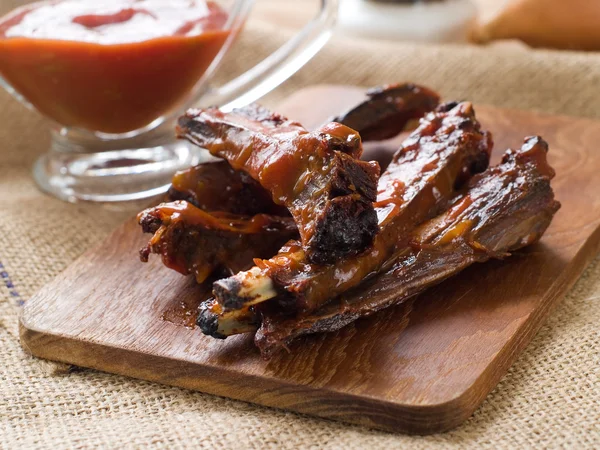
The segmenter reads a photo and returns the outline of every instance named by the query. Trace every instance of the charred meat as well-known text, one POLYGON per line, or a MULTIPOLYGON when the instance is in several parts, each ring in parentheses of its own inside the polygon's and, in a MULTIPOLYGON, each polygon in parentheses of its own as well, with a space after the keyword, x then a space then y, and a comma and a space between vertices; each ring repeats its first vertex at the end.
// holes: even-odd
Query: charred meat
POLYGON ((256 214, 268 214, 280 216, 289 216, 287 208, 274 204, 269 193, 247 174, 242 171, 235 170, 225 161, 216 161, 198 165, 176 173, 173 178, 171 187, 168 192, 169 201, 184 200, 205 211, 221 211, 244 216, 252 216, 256 214))
MULTIPOLYGON (((332 298, 358 285, 365 277, 382 269, 386 262, 409 236, 416 226, 440 212, 455 194, 456 189, 466 182, 471 175, 486 170, 492 145, 490 135, 482 131, 470 103, 444 104, 423 119, 421 124, 404 143, 379 181, 376 209, 380 231, 371 247, 358 256, 327 265, 311 265, 299 243, 290 242, 275 256, 268 260, 257 260, 257 265, 250 270, 215 282, 213 290, 222 317, 236 318, 230 311, 246 312, 248 307, 275 298, 287 312, 308 313, 315 310, 332 298)), ((220 323, 216 329, 204 329, 204 333, 218 332, 226 327, 217 320, 210 323, 220 323)))
POLYGON ((502 163, 473 178, 469 183, 464 194, 459 195, 447 211, 422 225, 413 232, 409 245, 397 253, 390 268, 315 312, 304 317, 286 316, 267 308, 261 314, 262 324, 255 337, 255 341, 264 357, 268 357, 294 339, 305 334, 335 331, 359 318, 368 316, 380 310, 399 303, 452 276, 474 263, 486 261, 491 258, 504 258, 514 251, 537 242, 546 230, 560 205, 555 199, 550 183, 555 173, 546 161, 547 143, 538 137, 527 138, 521 150, 505 152, 502 163))
MULTIPOLYGON (((275 204, 270 193, 243 170, 236 170, 226 161, 208 162, 177 173, 174 177, 167 200, 172 201, 185 200, 209 215, 188 207, 182 215, 182 204, 175 207, 169 204, 150 209, 140 216, 140 222, 145 232, 158 233, 141 251, 142 260, 146 261, 150 253, 160 254, 166 265, 182 273, 194 274, 200 283, 212 271, 218 270, 225 276, 250 267, 253 258, 267 258, 276 253, 287 240, 299 238, 294 232, 295 224, 284 206, 275 204), (254 220, 255 215, 261 216, 261 222, 267 217, 272 226, 258 227, 251 223, 244 227, 244 233, 229 230, 226 225, 204 229, 211 223, 223 224, 221 220, 225 217, 236 222, 238 229, 244 221, 254 220)), ((438 95, 426 88, 411 85, 410 89, 389 88, 381 89, 394 98, 394 109, 395 121, 386 123, 387 133, 391 135, 402 132, 412 119, 434 109, 438 102, 438 95)), ((360 114, 347 114, 348 119, 355 125, 366 130, 374 125, 373 114, 380 118, 389 117, 390 105, 382 101, 380 96, 373 96, 356 107, 360 114)))
POLYGON ((242 216, 219 212, 206 212, 185 201, 175 201, 142 211, 138 216, 138 220, 144 232, 153 233, 152 239, 140 252, 141 259, 145 262, 151 253, 159 254, 166 266, 185 275, 193 274, 199 284, 204 281, 216 270, 226 276, 251 267, 254 257, 266 257, 272 254, 290 238, 297 236, 297 231, 292 218, 262 214, 251 216, 242 216))
POLYGON ((372 141, 378 141, 393 138, 405 129, 406 125, 412 120, 421 118, 428 112, 434 110, 439 102, 439 95, 427 88, 410 83, 392 84, 368 90, 366 94, 368 99, 352 108, 346 112, 332 119, 332 121, 341 123, 359 132, 363 142, 372 141))
POLYGON ((256 105, 252 105, 226 114, 214 108, 202 110, 190 110, 179 120, 178 135, 209 150, 212 154, 227 160, 234 169, 244 171, 271 193, 274 202, 287 208, 296 222, 303 248, 309 260, 316 263, 331 262, 362 251, 369 246, 378 230, 376 214, 373 205, 375 201, 379 168, 377 163, 358 160, 362 152, 361 139, 357 132, 341 124, 332 123, 310 133, 299 124, 256 105))
POLYGON ((190 110, 179 120, 178 135, 207 149, 222 160, 177 173, 167 202, 144 211, 137 216, 143 230, 154 235, 139 256, 146 261, 151 253, 161 254, 164 264, 184 274, 193 274, 198 282, 209 282, 209 276, 223 275, 213 283, 213 297, 201 304, 197 324, 203 333, 218 338, 255 331, 255 344, 266 359, 301 335, 336 331, 350 323, 419 294, 477 262, 505 258, 515 251, 539 241, 559 207, 550 184, 555 173, 547 161, 548 144, 540 137, 527 138, 519 150, 507 150, 500 164, 487 168, 492 147, 491 135, 482 129, 469 102, 438 104, 438 95, 428 89, 410 84, 395 84, 369 91, 366 100, 314 131, 254 104, 227 114, 216 109, 190 110), (418 117, 419 125, 403 143, 380 178, 378 164, 360 161, 363 140, 384 140, 401 132, 418 117))

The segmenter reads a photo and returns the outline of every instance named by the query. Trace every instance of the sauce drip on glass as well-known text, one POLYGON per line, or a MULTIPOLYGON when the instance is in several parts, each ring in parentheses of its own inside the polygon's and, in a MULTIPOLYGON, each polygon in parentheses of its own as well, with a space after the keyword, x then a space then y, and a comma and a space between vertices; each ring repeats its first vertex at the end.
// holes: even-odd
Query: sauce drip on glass
POLYGON ((181 103, 213 61, 230 33, 225 29, 228 16, 215 2, 200 0, 83 0, 65 0, 37 3, 25 6, 0 19, 0 74, 26 99, 43 113, 63 125, 110 133, 121 133, 143 127, 181 103))

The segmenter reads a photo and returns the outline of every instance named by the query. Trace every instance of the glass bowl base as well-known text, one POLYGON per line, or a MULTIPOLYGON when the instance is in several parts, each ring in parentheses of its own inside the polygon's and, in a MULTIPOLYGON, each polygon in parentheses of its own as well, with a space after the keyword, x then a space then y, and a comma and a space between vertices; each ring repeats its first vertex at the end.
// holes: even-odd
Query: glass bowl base
POLYGON ((182 140, 178 140, 153 147, 104 151, 93 153, 51 151, 41 156, 34 165, 33 174, 38 186, 44 191, 62 200, 74 203, 79 202, 100 202, 105 203, 137 201, 159 196, 168 190, 173 175, 177 171, 214 159, 207 151, 182 140))

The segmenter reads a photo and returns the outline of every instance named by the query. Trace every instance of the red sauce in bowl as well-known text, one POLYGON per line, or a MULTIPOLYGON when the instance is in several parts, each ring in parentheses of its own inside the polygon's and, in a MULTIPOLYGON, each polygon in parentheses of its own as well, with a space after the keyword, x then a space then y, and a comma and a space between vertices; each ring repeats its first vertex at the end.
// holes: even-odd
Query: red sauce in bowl
POLYGON ((23 7, 0 19, 0 75, 41 112, 63 125, 110 133, 122 133, 145 126, 171 109, 186 97, 217 55, 229 34, 224 28, 228 15, 215 2, 200 0, 107 0, 97 1, 64 0, 37 3, 23 7))

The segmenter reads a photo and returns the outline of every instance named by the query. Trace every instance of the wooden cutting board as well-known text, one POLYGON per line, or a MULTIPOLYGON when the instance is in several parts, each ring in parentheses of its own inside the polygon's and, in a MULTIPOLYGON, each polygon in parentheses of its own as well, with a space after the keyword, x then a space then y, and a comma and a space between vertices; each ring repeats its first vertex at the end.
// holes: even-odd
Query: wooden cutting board
MULTIPOLYGON (((25 304, 20 325, 23 348, 40 357, 294 411, 388 430, 416 433, 431 433, 451 429, 466 420, 494 387, 536 332, 549 312, 600 250, 600 121, 552 116, 480 106, 476 109, 481 122, 495 134, 496 158, 509 146, 519 147, 524 136, 541 133, 550 143, 549 160, 558 173, 552 184, 563 206, 540 243, 502 262, 497 261, 476 265, 412 301, 361 320, 333 334, 306 337, 292 345, 289 351, 267 362, 262 361, 248 334, 221 341, 206 337, 190 326, 203 288, 195 285, 193 281, 163 267, 156 256, 147 265, 139 262, 137 252, 148 236, 143 236, 133 219, 117 229, 107 240, 85 254, 25 304)), ((278 110, 305 123, 310 128, 362 98, 362 89, 321 85, 296 93, 278 110)))

